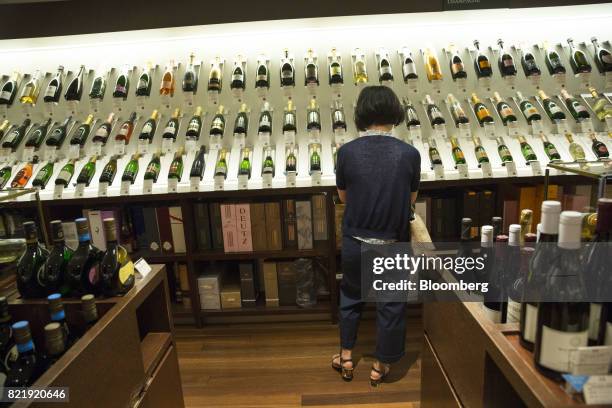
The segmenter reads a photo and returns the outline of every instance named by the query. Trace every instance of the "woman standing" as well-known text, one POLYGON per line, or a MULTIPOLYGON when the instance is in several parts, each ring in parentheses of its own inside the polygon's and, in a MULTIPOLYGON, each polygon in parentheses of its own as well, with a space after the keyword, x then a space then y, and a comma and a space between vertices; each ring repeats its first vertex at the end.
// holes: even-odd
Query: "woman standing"
MULTIPOLYGON (((340 200, 346 204, 342 228, 342 269, 343 275, 340 292, 340 326, 341 352, 333 357, 332 367, 341 373, 343 380, 350 381, 353 377, 352 351, 356 341, 358 327, 364 303, 361 299, 361 259, 360 245, 364 242, 376 245, 410 241, 410 222, 420 180, 420 154, 416 148, 392 136, 392 129, 404 121, 404 112, 398 98, 390 88, 383 86, 370 86, 364 88, 360 93, 355 110, 355 123, 358 130, 364 132, 362 136, 342 146, 337 153, 336 183, 340 200)), ((370 381, 373 386, 380 384, 389 373, 391 364, 396 362, 405 354, 405 302, 378 302, 377 307, 377 338, 374 364, 370 376, 370 381)))

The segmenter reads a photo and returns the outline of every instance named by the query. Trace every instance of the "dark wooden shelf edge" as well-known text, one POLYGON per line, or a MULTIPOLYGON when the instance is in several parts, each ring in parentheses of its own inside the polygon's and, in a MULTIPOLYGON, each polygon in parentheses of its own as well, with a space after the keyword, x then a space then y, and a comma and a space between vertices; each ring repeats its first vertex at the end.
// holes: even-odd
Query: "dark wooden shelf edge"
POLYGON ((330 251, 326 248, 316 248, 309 250, 302 250, 290 249, 275 251, 234 252, 230 252, 226 253, 222 252, 196 252, 192 254, 193 259, 198 261, 217 260, 229 260, 252 259, 272 259, 289 258, 312 257, 327 256, 330 251))
POLYGON ((277 314, 275 315, 290 314, 304 314, 329 313, 332 304, 328 301, 320 301, 313 307, 304 308, 297 306, 288 306, 268 307, 264 305, 258 305, 254 307, 245 307, 233 309, 209 310, 202 309, 201 312, 202 316, 245 316, 268 315, 277 314))
POLYGON ((150 377, 164 355, 170 345, 172 338, 171 333, 165 332, 149 332, 141 342, 141 347, 144 371, 145 371, 145 378, 150 377))

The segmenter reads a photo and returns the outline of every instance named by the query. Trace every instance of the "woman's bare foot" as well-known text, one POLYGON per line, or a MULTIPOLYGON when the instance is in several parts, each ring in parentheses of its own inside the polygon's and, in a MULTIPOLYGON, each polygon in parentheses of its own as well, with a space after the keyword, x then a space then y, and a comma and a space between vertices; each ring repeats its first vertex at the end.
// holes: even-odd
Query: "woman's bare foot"
POLYGON ((335 355, 332 361, 332 362, 335 366, 340 367, 347 369, 352 369, 353 367, 352 356, 352 350, 342 349, 340 355, 335 355), (341 365, 341 359, 343 360, 341 365))
POLYGON ((388 374, 390 371, 390 365, 382 363, 377 360, 372 364, 372 369, 370 375, 370 381, 373 386, 379 385, 382 381, 388 374))

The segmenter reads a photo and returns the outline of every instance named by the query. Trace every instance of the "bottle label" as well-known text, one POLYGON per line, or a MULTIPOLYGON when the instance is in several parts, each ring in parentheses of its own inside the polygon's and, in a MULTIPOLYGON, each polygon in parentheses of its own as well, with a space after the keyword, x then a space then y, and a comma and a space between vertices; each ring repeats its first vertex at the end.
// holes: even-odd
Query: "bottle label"
POLYGON ((268 127, 272 124, 271 123, 269 119, 268 115, 262 115, 259 126, 264 126, 268 127))
POLYGON ((142 133, 146 134, 150 134, 152 131, 153 126, 152 125, 150 122, 146 122, 142 129, 142 133))
POLYGON ((117 84, 115 90, 117 93, 124 94, 126 93, 126 87, 122 85, 117 84))
POLYGON ((0 99, 7 100, 7 101, 10 100, 12 93, 8 91, 2 91, 0 94, 0 99))
POLYGON ((97 136, 105 138, 108 136, 108 130, 106 126, 102 126, 98 128, 95 134, 95 136, 97 136))
POLYGON ((13 143, 16 138, 18 137, 20 131, 16 130, 12 132, 11 132, 4 141, 3 144, 6 143, 13 143))
POLYGON ((381 66, 380 69, 380 74, 389 74, 391 73, 391 69, 390 66, 381 66))
POLYGON ((45 92, 45 96, 48 97, 54 97, 57 89, 57 86, 53 85, 49 85, 46 90, 45 92))
POLYGON ((236 81, 241 82, 243 81, 243 77, 242 73, 234 73, 232 76, 232 81, 236 81))
POLYGON ((188 131, 197 132, 199 131, 199 124, 197 120, 196 119, 192 119, 194 120, 191 120, 188 126, 188 131))
POLYGON ((571 351, 579 347, 583 347, 588 345, 588 330, 577 332, 566 332, 553 329, 543 325, 540 349, 539 364, 547 368, 560 372, 569 372, 569 359, 571 351))
POLYGON ((503 118, 507 117, 513 114, 513 110, 507 104, 503 104, 501 108, 499 113, 501 114, 499 115, 503 118))
POLYGON ((511 58, 507 58, 503 59, 503 66, 506 67, 513 67, 514 65, 513 59, 511 58))
POLYGON ((530 103, 526 103, 523 111, 525 116, 527 117, 531 117, 533 115, 538 114, 538 112, 536 108, 530 103))
POLYGON ((590 303, 589 324, 589 329, 588 331, 590 340, 597 340, 599 333, 600 323, 602 308, 600 303, 590 303))
POLYGON ((549 110, 551 114, 555 114, 560 112, 562 113, 561 109, 553 102, 552 101, 549 105, 549 110))
POLYGON ((172 81, 163 81, 162 84, 162 89, 166 90, 170 90, 172 87, 172 81))
POLYGON ((481 69, 485 69, 490 68, 490 64, 488 59, 483 59, 478 62, 479 66, 481 69))
POLYGON ((125 125, 127 126, 122 126, 119 131, 118 134, 122 136, 126 136, 128 134, 129 126, 125 125))
POLYGON ((61 170, 57 178, 59 180, 65 180, 67 184, 71 176, 71 174, 70 172, 66 170, 61 170))
POLYGON ((164 134, 174 134, 176 133, 176 129, 173 124, 171 124, 164 128, 164 134))
POLYGON ((213 120, 212 127, 213 129, 217 129, 222 130, 223 128, 223 121, 218 117, 213 120))
POLYGON ((119 270, 118 276, 120 284, 125 284, 130 278, 130 277, 134 276, 134 265, 132 261, 129 261, 128 263, 122 266, 119 270))
POLYGON ((489 308, 483 304, 482 306, 482 310, 483 310, 487 318, 494 323, 501 323, 501 318, 502 316, 501 311, 496 310, 489 308))
POLYGON ((330 72, 332 76, 341 76, 342 74, 342 70, 340 65, 338 64, 332 64, 330 68, 330 72))
POLYGON ((456 74, 464 71, 464 67, 463 63, 456 63, 452 64, 452 69, 454 74, 456 74))
POLYGON ((486 152, 482 146, 480 146, 475 150, 475 154, 478 162, 479 161, 480 162, 481 160, 486 159, 488 158, 486 152))
POLYGON ((487 108, 483 105, 479 105, 476 110, 476 114, 479 120, 482 120, 488 116, 489 116, 489 113, 487 108))
POLYGON ((507 310, 506 322, 509 323, 518 323, 520 320, 521 303, 514 300, 509 297, 508 299, 507 310))

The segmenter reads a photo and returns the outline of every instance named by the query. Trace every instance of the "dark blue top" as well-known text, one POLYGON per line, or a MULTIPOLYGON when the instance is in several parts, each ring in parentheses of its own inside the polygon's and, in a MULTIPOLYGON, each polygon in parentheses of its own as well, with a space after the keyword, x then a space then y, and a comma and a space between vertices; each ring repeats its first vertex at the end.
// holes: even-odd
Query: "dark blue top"
POLYGON ((346 204, 343 222, 343 235, 355 236, 367 238, 396 239, 403 241, 410 241, 410 220, 412 215, 410 199, 410 193, 418 190, 420 179, 420 171, 421 159, 418 150, 405 142, 391 136, 373 135, 366 135, 353 140, 340 147, 337 152, 336 185, 341 190, 346 190, 346 204))

